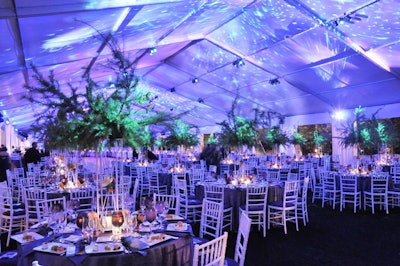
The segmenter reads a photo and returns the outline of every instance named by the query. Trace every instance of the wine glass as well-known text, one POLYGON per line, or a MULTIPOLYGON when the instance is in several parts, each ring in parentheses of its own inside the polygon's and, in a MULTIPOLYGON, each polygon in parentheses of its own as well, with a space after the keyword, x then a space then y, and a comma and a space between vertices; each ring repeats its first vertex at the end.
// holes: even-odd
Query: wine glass
POLYGON ((70 202, 70 207, 73 211, 73 218, 76 218, 76 213, 80 206, 80 202, 79 199, 71 199, 70 202))
POLYGON ((161 222, 161 214, 164 213, 165 206, 165 202, 163 201, 157 201, 155 205, 155 209, 157 213, 157 219, 160 224, 161 222))
POLYGON ((137 215, 136 215, 132 213, 130 213, 130 215, 128 217, 128 232, 133 233, 135 230, 137 226, 138 221, 137 220, 137 215))
POLYGON ((55 211, 50 214, 50 221, 49 225, 52 230, 53 228, 53 231, 55 235, 59 235, 60 234, 60 230, 64 228, 66 219, 64 211, 55 211))
POLYGON ((166 201, 164 203, 164 208, 163 212, 165 215, 169 213, 170 205, 169 207, 169 203, 170 202, 166 201))
POLYGON ((134 202, 135 204, 135 199, 131 196, 127 196, 125 199, 125 206, 127 206, 130 212, 133 212, 135 209, 134 202))
POLYGON ((145 197, 141 197, 140 200, 140 208, 142 211, 143 213, 146 207, 146 198, 145 197))

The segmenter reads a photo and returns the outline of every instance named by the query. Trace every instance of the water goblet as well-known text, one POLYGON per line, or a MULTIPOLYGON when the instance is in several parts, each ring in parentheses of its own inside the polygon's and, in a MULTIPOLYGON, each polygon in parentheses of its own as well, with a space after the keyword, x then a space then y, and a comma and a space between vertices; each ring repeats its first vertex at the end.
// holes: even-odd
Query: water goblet
POLYGON ((140 208, 142 211, 143 213, 146 207, 146 198, 145 197, 141 197, 140 200, 140 208))
POLYGON ((80 205, 80 203, 79 199, 71 199, 70 202, 70 207, 73 211, 73 218, 76 218, 76 214, 78 209, 79 209, 80 205))
POLYGON ((165 201, 164 204, 164 208, 163 212, 165 215, 169 213, 170 206, 169 205, 168 201, 165 201))
POLYGON ((128 217, 128 231, 129 233, 133 233, 136 230, 138 221, 137 219, 137 215, 132 213, 130 213, 130 215, 128 217))
POLYGON ((160 225, 162 224, 162 214, 164 213, 165 205, 164 201, 157 201, 155 205, 155 209, 157 214, 157 220, 160 225))

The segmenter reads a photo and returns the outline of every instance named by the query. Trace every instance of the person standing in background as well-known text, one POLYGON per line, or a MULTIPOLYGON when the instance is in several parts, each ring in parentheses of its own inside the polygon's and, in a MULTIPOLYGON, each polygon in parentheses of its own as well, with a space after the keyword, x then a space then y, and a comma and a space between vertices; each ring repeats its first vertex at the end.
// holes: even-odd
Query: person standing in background
POLYGON ((38 150, 37 149, 37 144, 38 143, 34 142, 32 143, 32 147, 27 150, 24 155, 25 166, 27 167, 28 164, 31 163, 37 164, 41 160, 41 156, 38 150))
POLYGON ((10 160, 9 155, 7 151, 7 149, 3 144, 0 148, 0 182, 7 181, 7 170, 10 169, 10 160))

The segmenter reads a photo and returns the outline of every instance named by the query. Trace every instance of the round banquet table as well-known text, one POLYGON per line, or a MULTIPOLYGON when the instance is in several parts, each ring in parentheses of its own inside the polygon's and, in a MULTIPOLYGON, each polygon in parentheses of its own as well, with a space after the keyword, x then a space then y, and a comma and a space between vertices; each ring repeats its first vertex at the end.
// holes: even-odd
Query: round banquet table
MULTIPOLYGON (((237 187, 225 186, 224 191, 224 208, 232 207, 233 219, 232 223, 235 230, 237 230, 239 223, 239 207, 246 204, 246 187, 237 187)), ((281 185, 269 185, 268 190, 268 203, 274 202, 282 200, 283 196, 283 189, 281 185)), ((196 199, 202 200, 205 196, 204 187, 203 183, 195 186, 195 195, 196 199)))
POLYGON ((48 266, 70 266, 81 265, 86 266, 109 265, 117 266, 122 265, 185 265, 190 266, 192 261, 192 247, 193 243, 192 232, 189 233, 178 233, 176 239, 171 239, 153 246, 140 252, 124 253, 126 252, 97 254, 89 254, 79 253, 80 249, 85 248, 81 245, 77 244, 76 255, 72 256, 62 256, 55 254, 37 251, 32 250, 37 246, 44 242, 50 241, 51 237, 45 237, 45 238, 18 246, 18 266, 30 266, 35 259, 41 264, 48 266))

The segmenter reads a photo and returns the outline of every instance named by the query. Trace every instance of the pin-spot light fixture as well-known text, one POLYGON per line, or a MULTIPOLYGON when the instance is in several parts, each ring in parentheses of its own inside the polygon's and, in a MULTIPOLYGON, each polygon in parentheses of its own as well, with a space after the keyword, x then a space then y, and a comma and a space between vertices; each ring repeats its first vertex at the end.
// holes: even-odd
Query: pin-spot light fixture
POLYGON ((278 78, 274 78, 274 79, 269 80, 269 84, 272 85, 279 85, 280 83, 279 79, 278 78))
POLYGON ((149 53, 150 55, 154 55, 157 51, 157 48, 155 47, 153 47, 149 49, 149 53))
POLYGON ((245 61, 241 58, 240 58, 236 60, 231 64, 234 66, 238 68, 239 68, 245 65, 245 61))
POLYGON ((354 24, 357 22, 363 21, 361 20, 363 19, 367 19, 368 17, 368 15, 355 13, 356 12, 353 12, 348 14, 346 13, 345 13, 340 17, 327 23, 328 27, 336 27, 340 25, 342 25, 346 23, 350 24, 354 24))
POLYGON ((195 84, 199 82, 199 79, 198 78, 194 78, 192 81, 193 84, 195 84))

